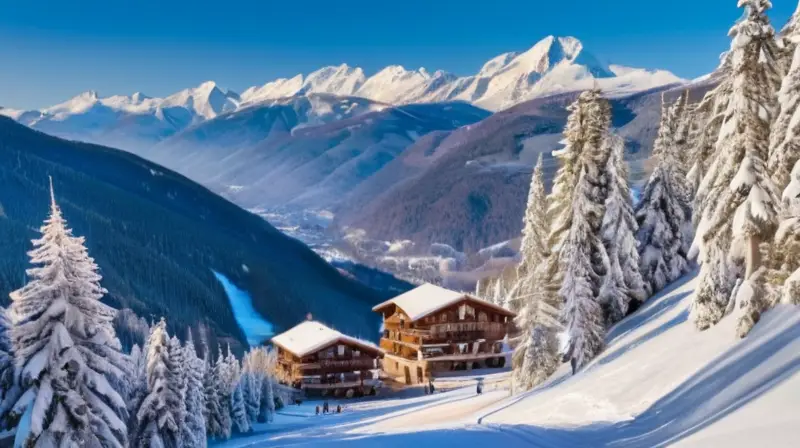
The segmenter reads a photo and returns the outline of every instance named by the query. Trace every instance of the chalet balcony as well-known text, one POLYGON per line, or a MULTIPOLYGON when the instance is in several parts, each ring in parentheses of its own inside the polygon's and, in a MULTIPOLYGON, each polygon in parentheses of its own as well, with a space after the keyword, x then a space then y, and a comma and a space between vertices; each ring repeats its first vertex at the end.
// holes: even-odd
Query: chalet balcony
POLYGON ((312 362, 299 364, 298 367, 301 370, 313 370, 320 369, 329 371, 336 370, 345 370, 349 371, 356 370, 366 370, 378 368, 380 367, 380 363, 373 358, 366 356, 360 356, 362 357, 348 358, 325 358, 312 362))
POLYGON ((301 388, 314 389, 343 388, 347 388, 365 386, 374 386, 380 381, 371 377, 361 378, 360 374, 350 373, 348 374, 339 374, 325 378, 318 375, 314 375, 301 377, 300 382, 301 388))
POLYGON ((392 341, 414 346, 440 342, 468 342, 482 339, 496 341, 504 338, 508 330, 508 324, 497 322, 455 322, 430 325, 430 329, 410 329, 384 330, 384 337, 381 341, 381 347, 385 350, 392 350, 392 341))

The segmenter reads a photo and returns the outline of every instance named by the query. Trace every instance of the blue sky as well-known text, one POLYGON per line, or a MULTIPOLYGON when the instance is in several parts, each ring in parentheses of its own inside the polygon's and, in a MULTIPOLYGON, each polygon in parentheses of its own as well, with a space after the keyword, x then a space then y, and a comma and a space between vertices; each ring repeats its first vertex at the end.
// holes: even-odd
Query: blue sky
MULTIPOLYGON (((130 94, 138 90, 152 96, 163 96, 210 79, 236 91, 274 79, 344 62, 364 68, 369 75, 389 64, 447 70, 459 74, 472 74, 488 59, 503 52, 526 49, 546 35, 572 35, 582 40, 587 49, 607 62, 646 68, 663 68, 690 79, 714 69, 719 53, 728 48, 727 30, 740 15, 735 0, 699 0, 692 2, 641 0, 548 0, 406 0, 394 2, 357 0, 273 0, 208 2, 179 0, 42 0, 36 1, 0 0, 0 105, 16 108, 38 108, 59 102, 86 90, 97 90, 101 95, 130 94)), ((773 0, 772 21, 781 28, 798 4, 793 0, 773 0)))

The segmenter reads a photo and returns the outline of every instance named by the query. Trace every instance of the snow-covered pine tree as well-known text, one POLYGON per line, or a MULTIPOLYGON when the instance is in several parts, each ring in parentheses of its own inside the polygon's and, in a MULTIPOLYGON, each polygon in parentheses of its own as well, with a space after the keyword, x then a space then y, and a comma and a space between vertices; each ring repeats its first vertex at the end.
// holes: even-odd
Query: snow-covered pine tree
POLYGON ((718 151, 717 143, 725 117, 733 87, 731 72, 731 58, 726 56, 721 69, 721 80, 719 85, 705 95, 703 99, 695 108, 695 118, 703 124, 698 128, 699 134, 691 138, 693 145, 691 159, 691 168, 687 175, 687 181, 690 189, 695 195, 693 207, 693 222, 696 228, 704 210, 712 179, 717 175, 709 173, 717 173, 719 164, 716 155, 718 151))
POLYGON ((18 416, 14 415, 10 412, 13 407, 19 398, 20 392, 16 379, 13 349, 10 338, 11 328, 11 323, 7 316, 7 309, 0 307, 0 430, 10 429, 16 426, 18 416))
POLYGON ((184 357, 186 365, 186 385, 185 404, 186 410, 181 441, 184 448, 205 448, 207 444, 205 414, 206 408, 204 392, 205 362, 198 358, 192 339, 191 331, 189 331, 186 343, 184 347, 184 357))
MULTIPOLYGON (((226 439, 226 420, 225 416, 227 409, 223 409, 221 391, 223 383, 220 376, 221 349, 220 356, 216 364, 212 364, 210 352, 206 349, 204 361, 206 374, 204 378, 205 418, 207 435, 213 439, 222 440, 226 439)), ((229 429, 229 416, 227 419, 229 429)))
POLYGON ((544 186, 542 157, 540 154, 532 179, 524 222, 522 250, 522 261, 518 270, 518 279, 515 287, 520 303, 520 310, 515 323, 522 333, 512 359, 514 370, 514 381, 516 390, 528 390, 543 381, 554 372, 559 364, 558 355, 558 340, 557 333, 560 328, 558 321, 559 304, 557 298, 542 288, 546 281, 546 260, 549 250, 547 246, 549 223, 547 219, 547 199, 544 186))
POLYGON ((11 293, 12 304, 9 315, 12 321, 11 338, 19 387, 24 391, 12 411, 17 414, 23 413, 16 435, 15 446, 123 446, 127 444, 126 409, 124 401, 110 383, 108 378, 122 379, 130 370, 129 360, 122 353, 112 325, 115 310, 98 301, 106 291, 100 285, 101 276, 93 259, 89 256, 82 237, 73 236, 56 202, 51 180, 50 191, 51 195, 50 214, 41 229, 42 237, 33 241, 34 249, 28 253, 34 266, 27 271, 28 284, 11 293))
POLYGON ((770 149, 768 162, 769 172, 772 173, 772 178, 778 188, 783 189, 789 184, 791 172, 795 164, 800 157, 800 111, 797 106, 800 102, 800 47, 795 46, 790 68, 787 75, 783 79, 778 96, 778 105, 780 110, 775 121, 772 126, 770 137, 770 149))
POLYGON ((228 346, 228 355, 226 361, 228 368, 228 376, 227 381, 230 392, 230 402, 232 429, 239 433, 247 433, 250 429, 243 391, 242 372, 240 363, 232 353, 228 346))
POLYGON ((236 382, 232 396, 232 403, 231 407, 232 413, 232 422, 234 430, 239 433, 245 433, 250 431, 250 424, 247 409, 245 402, 243 389, 245 384, 240 379, 236 382))
MULTIPOLYGON (((219 356, 214 367, 215 372, 214 376, 217 383, 215 386, 218 399, 219 415, 219 427, 221 431, 221 439, 230 439, 232 431, 232 406, 231 369, 220 346, 218 349, 219 356)), ((228 347, 228 355, 231 351, 228 347)))
POLYGON ((147 395, 147 362, 146 355, 147 345, 145 340, 145 347, 144 351, 136 344, 132 345, 130 357, 132 366, 132 373, 130 379, 130 388, 127 406, 129 418, 128 423, 128 434, 134 434, 138 433, 138 419, 137 412, 140 407, 142 402, 147 395))
POLYGON ((605 332, 602 310, 598 301, 600 290, 609 267, 608 257, 600 234, 608 188, 604 173, 609 156, 608 152, 610 148, 606 141, 609 136, 610 118, 610 104, 601 95, 600 90, 592 90, 580 94, 578 109, 584 114, 579 131, 583 137, 579 163, 580 171, 575 187, 568 219, 570 226, 558 253, 559 270, 564 273, 559 292, 564 304, 561 314, 569 344, 569 357, 576 370, 582 368, 603 349, 605 332))
MULTIPOLYGON (((746 8, 746 17, 731 29, 733 69, 733 91, 718 142, 720 149, 718 154, 719 166, 716 177, 711 180, 709 194, 698 229, 703 263, 719 266, 721 262, 710 257, 726 256, 730 260, 723 273, 734 275, 746 283, 762 263, 761 243, 771 239, 778 224, 779 193, 766 168, 769 151, 770 125, 775 113, 779 67, 770 50, 774 37, 774 31, 766 14, 771 5, 768 0, 740 0, 739 5, 746 8), (715 250, 705 250, 713 245, 715 250), (721 251, 727 247, 727 254, 721 251)), ((692 310, 696 326, 701 330, 716 324, 723 315, 731 298, 730 281, 720 280, 720 272, 714 273, 704 268, 692 310)), ((758 312, 756 304, 760 301, 751 296, 739 295, 738 301, 750 320, 758 312)), ((738 291, 756 291, 752 286, 746 285, 738 291)))
POLYGON ((245 408, 247 415, 247 419, 251 424, 257 422, 260 399, 261 388, 257 381, 256 376, 249 371, 245 360, 243 363, 243 369, 240 381, 242 385, 242 394, 244 398, 245 408))
POLYGON ((684 201, 688 204, 691 200, 691 195, 688 189, 688 183, 686 179, 688 173, 691 168, 692 149, 691 132, 695 117, 696 105, 689 103, 689 91, 687 90, 681 94, 671 110, 675 121, 675 135, 673 140, 675 152, 680 163, 677 168, 678 172, 686 190, 684 201))
POLYGON ((177 442, 178 447, 186 446, 183 441, 183 435, 188 432, 188 428, 185 427, 187 410, 186 405, 186 395, 188 379, 188 366, 186 357, 186 353, 180 341, 176 336, 172 336, 169 341, 168 348, 168 354, 170 362, 170 367, 168 387, 169 387, 178 400, 174 413, 178 427, 177 442))
POLYGON ((170 357, 170 339, 167 332, 165 320, 162 318, 160 322, 153 326, 147 344, 146 363, 147 393, 137 412, 136 433, 131 435, 131 444, 136 447, 177 447, 179 443, 181 418, 180 409, 181 405, 180 396, 176 393, 175 380, 175 367, 170 357))
POLYGON ((775 241, 771 248, 774 272, 770 280, 776 292, 773 299, 768 301, 768 306, 780 301, 787 304, 800 305, 800 160, 795 163, 791 176, 791 181, 783 192, 782 217, 780 225, 775 237, 775 241))
POLYGON ((782 69, 782 74, 788 73, 792 62, 794 52, 795 53, 800 34, 800 3, 796 10, 781 30, 778 38, 774 44, 780 68, 782 69))
POLYGON ((249 421, 254 424, 258 420, 261 404, 263 385, 266 375, 258 371, 255 358, 258 348, 254 348, 247 352, 243 360, 243 377, 245 402, 249 421))
POLYGON ((639 256, 636 235, 638 226, 633 209, 630 187, 628 181, 628 169, 624 157, 624 140, 617 136, 610 136, 606 141, 611 146, 606 171, 608 181, 609 193, 606 201, 601 233, 609 260, 609 271, 600 294, 600 303, 603 308, 606 325, 610 326, 624 318, 632 301, 640 302, 646 299, 643 280, 639 268, 639 256))
POLYGON ((639 262, 639 269, 644 282, 645 296, 649 297, 680 277, 688 271, 687 253, 688 245, 688 230, 691 226, 686 200, 686 187, 681 176, 676 149, 673 139, 676 132, 676 111, 665 103, 662 107, 662 115, 658 133, 654 146, 656 166, 647 183, 635 211, 638 228, 636 238, 638 242, 639 262))
POLYGON ((543 155, 540 153, 535 167, 533 171, 523 223, 522 239, 520 249, 521 260, 517 268, 516 283, 513 287, 511 310, 517 312, 523 307, 526 301, 523 297, 528 294, 527 290, 531 288, 530 278, 535 270, 546 257, 548 252, 547 241, 549 229, 547 218, 547 198, 545 188, 543 170, 543 155))
POLYGON ((272 422, 275 414, 275 393, 274 388, 276 383, 275 372, 277 361, 277 351, 262 348, 264 356, 263 371, 266 372, 266 378, 263 382, 264 386, 262 393, 262 407, 259 420, 260 422, 262 414, 265 418, 265 421, 272 422))

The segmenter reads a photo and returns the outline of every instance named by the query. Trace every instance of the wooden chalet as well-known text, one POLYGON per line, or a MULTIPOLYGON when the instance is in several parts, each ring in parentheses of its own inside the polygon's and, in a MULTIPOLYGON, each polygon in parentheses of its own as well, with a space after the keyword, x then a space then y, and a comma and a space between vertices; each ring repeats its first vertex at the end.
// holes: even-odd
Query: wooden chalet
POLYGON ((383 350, 371 343, 347 336, 318 322, 306 321, 271 339, 277 350, 277 375, 279 382, 304 391, 308 395, 332 395, 349 397, 375 393, 380 385, 378 377, 383 350))
POLYGON ((504 350, 504 339, 513 329, 514 313, 504 308, 469 295, 452 291, 430 284, 426 284, 378 305, 372 310, 382 314, 384 326, 380 347, 386 351, 382 367, 389 376, 407 384, 424 383, 437 372, 488 367, 501 367, 505 365, 507 354, 504 350))

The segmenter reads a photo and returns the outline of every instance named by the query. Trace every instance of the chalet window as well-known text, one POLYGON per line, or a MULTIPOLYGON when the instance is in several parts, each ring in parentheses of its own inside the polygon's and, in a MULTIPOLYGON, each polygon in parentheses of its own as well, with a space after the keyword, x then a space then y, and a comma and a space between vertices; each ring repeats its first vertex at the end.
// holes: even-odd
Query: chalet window
POLYGON ((353 356, 355 357, 359 357, 360 355, 360 351, 358 350, 354 350, 353 352, 353 356))
POLYGON ((442 313, 440 316, 440 322, 442 323, 446 323, 447 321, 447 315, 446 313, 442 313))
POLYGON ((466 315, 466 306, 467 305, 463 304, 459 307, 458 312, 459 310, 459 320, 464 320, 466 315))
POLYGON ((488 320, 488 315, 484 312, 479 312, 478 317, 478 321, 481 322, 487 322, 488 320))
POLYGON ((344 356, 345 354, 345 346, 343 345, 339 345, 338 348, 338 355, 340 356, 344 356))

